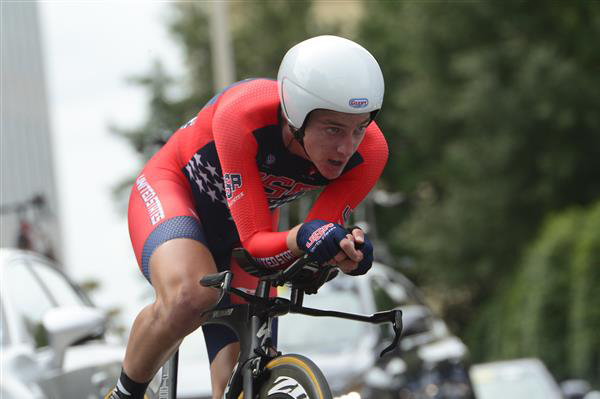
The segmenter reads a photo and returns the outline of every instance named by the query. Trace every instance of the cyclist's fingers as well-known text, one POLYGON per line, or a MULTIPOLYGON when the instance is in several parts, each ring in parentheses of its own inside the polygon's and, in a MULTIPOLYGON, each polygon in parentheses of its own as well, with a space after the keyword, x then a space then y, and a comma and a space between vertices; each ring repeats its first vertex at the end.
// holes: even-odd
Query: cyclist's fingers
POLYGON ((340 270, 345 273, 348 273, 356 269, 358 265, 358 262, 355 262, 349 259, 347 259, 338 263, 338 266, 340 270))
POLYGON ((345 252, 343 251, 339 251, 333 259, 336 264, 348 258, 345 252))
POLYGON ((364 242, 364 233, 361 229, 357 228, 355 229, 353 229, 352 232, 353 237, 356 244, 363 244, 364 242))
POLYGON ((360 262, 363 256, 360 251, 356 250, 354 242, 354 237, 349 234, 345 238, 341 240, 339 245, 341 250, 345 253, 348 258, 356 262, 360 262))

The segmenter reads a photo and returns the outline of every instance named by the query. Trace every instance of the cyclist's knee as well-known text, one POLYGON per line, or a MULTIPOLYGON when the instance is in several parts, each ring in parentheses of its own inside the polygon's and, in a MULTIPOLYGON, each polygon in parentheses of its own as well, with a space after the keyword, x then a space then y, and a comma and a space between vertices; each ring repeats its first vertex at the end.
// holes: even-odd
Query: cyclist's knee
POLYGON ((191 283, 186 283, 181 285, 174 296, 172 306, 186 313, 198 315, 207 310, 215 305, 219 298, 219 294, 218 290, 201 286, 198 281, 191 283))
POLYGON ((186 334, 194 330, 199 327, 202 321, 202 313, 214 306, 218 300, 219 296, 219 292, 215 289, 202 287, 196 282, 192 283, 184 283, 174 289, 172 294, 161 300, 157 301, 161 318, 177 335, 186 334))

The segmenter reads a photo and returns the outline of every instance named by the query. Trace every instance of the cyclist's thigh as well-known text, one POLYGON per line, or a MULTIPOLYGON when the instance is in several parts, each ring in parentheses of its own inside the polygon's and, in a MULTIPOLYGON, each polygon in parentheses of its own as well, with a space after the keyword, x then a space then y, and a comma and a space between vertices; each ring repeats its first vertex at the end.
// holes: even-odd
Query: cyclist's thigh
POLYGON ((167 298, 177 293, 180 288, 187 286, 187 293, 202 295, 207 293, 217 297, 216 290, 199 285, 200 278, 208 274, 216 273, 217 271, 212 255, 205 245, 197 241, 185 238, 175 238, 164 243, 156 249, 150 260, 150 274, 152 278, 152 283, 159 298, 167 298))
POLYGON ((182 174, 175 171, 150 167, 146 167, 137 179, 131 194, 129 205, 129 230, 136 258, 143 274, 153 285, 159 294, 163 287, 190 281, 195 284, 202 275, 216 272, 215 264, 208 247, 204 230, 196 213, 193 198, 187 182, 182 174))

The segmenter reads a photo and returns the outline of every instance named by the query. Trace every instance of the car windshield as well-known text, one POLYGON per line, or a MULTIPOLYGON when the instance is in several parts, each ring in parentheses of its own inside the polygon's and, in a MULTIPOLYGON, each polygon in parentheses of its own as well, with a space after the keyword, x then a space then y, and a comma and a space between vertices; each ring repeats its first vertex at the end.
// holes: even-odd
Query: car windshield
POLYGON ((21 332, 20 336, 34 343, 37 348, 48 346, 47 335, 43 327, 43 316, 48 310, 59 306, 84 305, 85 303, 74 288, 68 283, 64 276, 47 264, 33 259, 25 260, 20 258, 3 267, 3 277, 7 283, 2 287, 6 289, 5 296, 12 312, 16 317, 16 326, 21 332))
POLYGON ((538 367, 513 366, 509 367, 487 368, 476 369, 472 370, 471 377, 478 399, 502 399, 506 398, 517 399, 560 399, 557 389, 549 374, 545 373, 538 367))
MULTIPOLYGON (((278 341, 278 349, 284 349, 288 351, 336 351, 351 346, 363 337, 368 326, 364 323, 331 317, 314 317, 296 314, 289 314, 279 318, 278 341)), ((304 296, 303 306, 317 309, 342 311, 352 313, 364 313, 358 295, 354 290, 348 289, 322 289, 318 294, 304 296)))
POLYGON ((28 264, 41 280, 51 296, 58 306, 84 306, 87 304, 75 288, 67 281, 67 279, 50 265, 36 260, 32 260, 28 264))

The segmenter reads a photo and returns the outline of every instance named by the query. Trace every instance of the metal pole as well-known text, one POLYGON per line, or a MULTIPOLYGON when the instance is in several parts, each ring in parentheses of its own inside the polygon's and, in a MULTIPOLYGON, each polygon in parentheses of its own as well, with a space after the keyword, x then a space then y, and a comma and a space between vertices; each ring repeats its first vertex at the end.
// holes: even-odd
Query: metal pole
POLYGON ((213 75, 214 87, 216 93, 228 85, 234 82, 235 76, 235 71, 228 19, 227 6, 227 1, 211 1, 212 11, 212 18, 210 19, 211 37, 211 44, 213 75))

